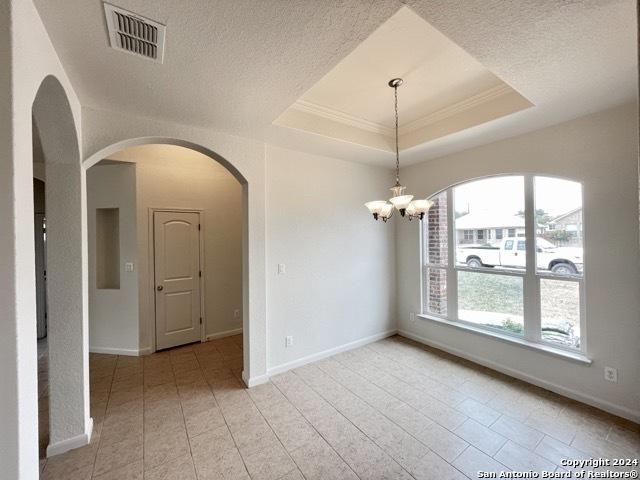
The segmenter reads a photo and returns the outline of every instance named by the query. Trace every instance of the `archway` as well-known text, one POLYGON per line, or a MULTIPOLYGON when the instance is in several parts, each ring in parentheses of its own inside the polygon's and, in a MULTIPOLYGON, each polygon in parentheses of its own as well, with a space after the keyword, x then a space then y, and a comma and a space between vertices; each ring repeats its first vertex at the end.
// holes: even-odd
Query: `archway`
MULTIPOLYGON (((249 204, 248 200, 249 182, 233 163, 211 149, 194 142, 170 137, 140 137, 117 142, 95 153, 84 161, 83 166, 85 171, 111 155, 131 147, 147 145, 172 145, 186 148, 201 153, 224 167, 240 184, 242 188, 242 316, 243 344, 243 370, 242 374, 244 382, 249 386, 259 383, 256 379, 255 372, 252 377, 252 361, 257 361, 252 355, 252 344, 265 339, 252 338, 252 316, 250 296, 249 237, 249 204)), ((254 368, 253 372, 259 369, 254 368)))
POLYGON ((49 75, 42 81, 32 105, 32 118, 40 138, 46 178, 45 193, 47 209, 47 299, 49 368, 49 444, 47 448, 47 456, 55 455, 88 443, 91 437, 92 425, 89 408, 87 332, 86 261, 86 240, 84 236, 84 174, 81 165, 77 130, 66 92, 60 82, 53 76, 49 75))

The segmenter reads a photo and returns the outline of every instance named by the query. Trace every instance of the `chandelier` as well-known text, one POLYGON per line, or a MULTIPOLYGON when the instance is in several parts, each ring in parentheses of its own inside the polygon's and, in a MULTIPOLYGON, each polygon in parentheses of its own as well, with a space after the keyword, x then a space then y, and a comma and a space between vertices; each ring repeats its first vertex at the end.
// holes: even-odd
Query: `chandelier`
POLYGON ((372 201, 365 204, 376 221, 381 219, 385 222, 394 214, 394 208, 398 210, 401 216, 410 220, 418 218, 422 220, 425 214, 433 204, 431 200, 423 199, 413 200, 413 195, 407 195, 404 193, 406 188, 399 183, 399 153, 398 130, 398 88, 404 81, 400 78, 396 78, 389 81, 388 85, 394 89, 395 123, 396 176, 396 185, 390 188, 393 195, 389 202, 382 200, 372 201))

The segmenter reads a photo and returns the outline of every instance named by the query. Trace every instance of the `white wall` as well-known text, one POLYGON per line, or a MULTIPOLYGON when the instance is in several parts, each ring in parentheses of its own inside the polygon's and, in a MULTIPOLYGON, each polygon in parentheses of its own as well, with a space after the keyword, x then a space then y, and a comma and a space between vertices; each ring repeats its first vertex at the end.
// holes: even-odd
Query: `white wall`
POLYGON ((582 182, 584 195, 586 324, 586 352, 593 361, 591 366, 582 365, 421 319, 409 323, 409 312, 420 312, 420 271, 418 225, 405 222, 398 225, 397 252, 398 263, 399 329, 434 344, 500 369, 509 369, 512 373, 638 421, 640 417, 640 300, 638 182, 638 106, 633 103, 516 137, 404 168, 401 174, 410 192, 418 196, 428 196, 449 186, 476 177, 504 173, 532 173, 563 176, 582 182), (603 373, 604 365, 618 367, 619 379, 617 384, 606 382, 603 373))
POLYGON ((210 158, 198 152, 174 145, 147 145, 129 148, 111 155, 109 159, 135 162, 137 181, 135 187, 137 201, 131 204, 137 211, 137 267, 138 287, 131 295, 137 295, 139 288, 140 350, 145 353, 152 348, 154 327, 153 284, 153 265, 151 261, 149 229, 150 223, 149 210, 165 208, 202 210, 202 218, 205 261, 203 271, 205 282, 204 298, 205 304, 205 330, 207 337, 215 336, 242 329, 242 187, 228 170, 210 158), (234 310, 240 310, 240 317, 234 318, 234 310))
POLYGON ((245 343, 245 373, 250 386, 267 379, 267 343, 270 368, 357 340, 394 328, 394 270, 393 225, 375 224, 362 204, 372 198, 385 197, 393 180, 390 171, 348 162, 289 151, 223 133, 125 113, 83 108, 83 142, 85 146, 85 166, 90 166, 127 146, 155 143, 167 143, 205 149, 224 159, 246 179, 248 196, 244 201, 245 233, 243 324, 245 343), (273 284, 274 264, 288 262, 289 256, 296 257, 308 256, 312 271, 300 278, 302 286, 316 285, 322 295, 305 294, 300 302, 290 302, 296 296, 273 284), (283 231, 279 239, 277 234, 270 237, 270 258, 283 257, 285 261, 271 260, 269 273, 265 269, 266 247, 266 203, 279 205, 284 209, 280 216, 269 206, 269 232, 283 231), (304 237, 302 226, 313 228, 315 232, 325 235, 319 255, 312 246, 299 243, 304 237), (295 337, 295 346, 284 352, 284 330, 295 337), (268 185, 265 179, 265 148, 273 165, 268 185), (275 192, 273 187, 282 175, 289 192, 275 192), (290 332, 288 324, 305 329, 314 334, 290 332), (267 275, 269 280, 269 332, 267 336, 267 275), (312 213, 299 210, 302 202, 313 208, 312 213), (354 282, 364 283, 371 290, 364 293, 354 282), (302 321, 294 316, 305 305, 302 321), (279 241, 289 250, 280 256, 279 241), (267 187, 274 196, 265 203, 267 187), (352 283, 334 280, 346 276, 352 283), (327 261, 331 267, 322 270, 327 261))
POLYGON ((89 267, 89 339, 90 351, 100 353, 125 354, 137 355, 139 348, 138 295, 138 280, 137 269, 133 272, 125 272, 125 262, 137 263, 136 174, 135 164, 124 164, 117 165, 96 165, 87 171, 87 200, 89 267), (96 208, 119 208, 119 247, 120 289, 98 289, 96 279, 96 208))
POLYGON ((201 151, 227 167, 242 184, 243 210, 243 299, 242 303, 244 354, 244 378, 248 384, 253 385, 266 380, 267 358, 265 263, 265 173, 264 144, 221 132, 118 112, 82 108, 84 167, 88 168, 103 159, 127 147, 146 144, 174 144, 201 151))
POLYGON ((267 227, 267 288, 269 368, 271 373, 296 364, 305 358, 356 341, 395 329, 395 247, 393 223, 375 222, 364 206, 365 202, 384 197, 393 181, 393 174, 388 170, 266 145, 267 227), (294 336, 294 345, 285 349, 285 336, 294 336), (278 275, 278 264, 286 264, 286 274, 278 275))
POLYGON ((83 197, 84 178, 79 169, 80 105, 32 2, 27 0, 11 0, 0 3, 0 123, 3 127, 0 136, 0 216, 3 227, 0 232, 0 271, 0 312, 0 376, 2 383, 0 390, 0 432, 0 465, 6 478, 36 478, 38 473, 36 328, 34 320, 36 316, 33 229, 33 206, 32 183, 33 174, 31 124, 33 101, 46 76, 55 76, 47 83, 63 95, 49 98, 42 113, 44 149, 52 168, 48 168, 47 190, 57 185, 53 195, 47 194, 47 207, 53 216, 64 213, 56 223, 63 231, 67 221, 71 221, 63 235, 68 241, 66 252, 75 252, 75 257, 65 263, 64 251, 55 265, 57 278, 66 278, 71 288, 56 290, 50 297, 50 359, 51 383, 50 396, 51 440, 60 446, 87 440, 91 432, 88 391, 88 361, 86 327, 87 290, 82 266, 86 264, 85 231, 83 197), (74 122, 78 131, 70 133, 65 127, 74 122), (64 96, 65 111, 55 111, 64 96), (57 115, 57 123, 49 120, 57 115), (63 348, 67 355, 58 355, 63 348))

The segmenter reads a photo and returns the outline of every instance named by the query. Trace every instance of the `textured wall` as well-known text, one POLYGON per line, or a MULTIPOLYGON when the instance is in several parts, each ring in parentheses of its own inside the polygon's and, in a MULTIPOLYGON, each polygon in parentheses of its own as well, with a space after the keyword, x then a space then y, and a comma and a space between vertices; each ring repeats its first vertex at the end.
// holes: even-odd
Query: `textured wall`
MULTIPOLYGON (((147 333, 139 339, 141 352, 149 351, 153 345, 154 316, 152 283, 153 273, 149 236, 150 208, 156 208, 202 210, 204 250, 203 266, 205 285, 204 295, 205 309, 204 315, 206 335, 214 335, 242 328, 242 317, 234 318, 234 310, 242 310, 242 188, 238 181, 222 166, 203 154, 174 145, 146 145, 130 148, 110 155, 110 159, 122 160, 135 163, 137 181, 135 186, 137 201, 131 205, 137 212, 137 243, 135 256, 137 264, 136 271, 133 275, 138 278, 141 332, 147 333)), ((127 168, 120 166, 106 166, 97 168, 127 168)), ((129 296, 138 294, 137 287, 129 296)))
POLYGON ((59 164, 57 180, 47 182, 47 188, 57 184, 58 192, 47 199, 47 208, 63 229, 66 224, 70 227, 68 231, 59 231, 52 237, 65 238, 67 251, 73 252, 75 258, 63 265, 64 254, 57 265, 51 265, 69 286, 68 292, 53 288, 50 299, 52 355, 51 402, 50 412, 53 441, 86 441, 90 428, 88 393, 88 365, 86 327, 86 286, 82 266, 86 261, 86 250, 83 245, 84 232, 83 209, 83 178, 79 168, 78 135, 67 127, 74 122, 79 134, 80 106, 35 9, 30 1, 7 1, 0 3, 0 34, 4 40, 0 49, 1 118, 0 151, 4 161, 0 162, 0 190, 3 200, 0 205, 0 217, 4 226, 0 235, 3 247, 0 252, 2 321, 0 325, 0 377, 3 383, 0 393, 0 432, 0 461, 3 476, 10 478, 38 478, 36 327, 34 320, 36 316, 33 230, 32 107, 37 92, 47 75, 55 75, 57 80, 50 78, 47 84, 60 95, 49 96, 44 104, 50 109, 65 106, 63 110, 40 112, 43 147, 50 160, 75 163, 59 164), (57 355, 61 348, 65 349, 67 355, 57 355), (62 215, 62 210, 70 205, 71 209, 62 215))
POLYGON ((375 222, 364 206, 365 202, 384 197, 393 183, 393 175, 389 170, 285 149, 267 145, 267 275, 269 367, 279 369, 300 359, 368 337, 395 329, 395 245, 393 220, 388 223, 375 222), (285 336, 294 336, 294 346, 285 349, 285 336), (280 276, 277 271, 279 263, 286 264, 286 273, 280 276))
POLYGON ((399 224, 397 241, 399 306, 398 315, 400 329, 492 365, 503 368, 617 413, 640 420, 640 349, 640 325, 638 321, 640 280, 640 253, 638 245, 638 135, 637 105, 633 103, 516 137, 433 160, 403 169, 402 176, 410 192, 420 196, 428 196, 449 186, 471 178, 504 173, 531 173, 562 176, 582 182, 584 199, 586 330, 586 351, 594 364, 587 366, 519 347, 424 320, 409 321, 410 312, 420 312, 420 272, 418 228, 407 222, 399 224), (603 372, 604 365, 619 368, 618 384, 605 382, 603 372))
MULTIPOLYGON (((244 366, 245 376, 251 379, 251 383, 264 380, 267 367, 265 273, 265 177, 264 144, 218 132, 120 113, 83 108, 83 134, 85 166, 89 167, 104 158, 128 146, 156 143, 167 143, 198 149, 203 153, 211 155, 234 174, 243 184, 243 238, 247 240, 243 246, 243 322, 245 362, 244 366)), ((148 336, 149 332, 141 332, 141 337, 148 336)))
POLYGON ((104 353, 137 354, 139 346, 137 267, 133 272, 125 272, 124 263, 131 262, 137 263, 137 238, 136 191, 136 167, 130 164, 120 165, 97 165, 87 171, 87 193, 89 272, 89 340, 90 350, 104 353), (119 251, 120 289, 97 289, 96 276, 96 208, 119 208, 119 251))

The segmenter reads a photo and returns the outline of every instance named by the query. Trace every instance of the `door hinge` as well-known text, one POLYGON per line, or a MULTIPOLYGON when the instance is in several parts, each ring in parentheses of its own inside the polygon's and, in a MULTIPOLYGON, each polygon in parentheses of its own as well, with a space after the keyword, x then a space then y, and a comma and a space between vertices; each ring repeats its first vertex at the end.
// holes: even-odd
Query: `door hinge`
POLYGON ((201 230, 201 224, 198 224, 198 230, 201 230))
POLYGON ((202 272, 200 269, 199 273, 199 277, 202 277, 202 272))
POLYGON ((201 326, 203 322, 202 321, 202 317, 200 317, 200 324, 201 326))

